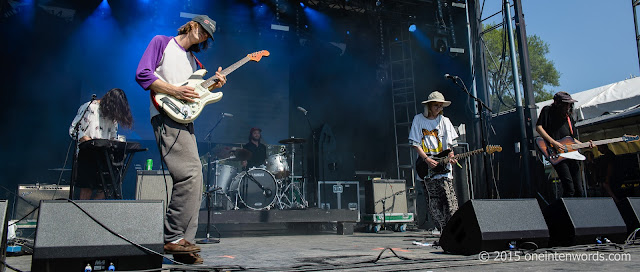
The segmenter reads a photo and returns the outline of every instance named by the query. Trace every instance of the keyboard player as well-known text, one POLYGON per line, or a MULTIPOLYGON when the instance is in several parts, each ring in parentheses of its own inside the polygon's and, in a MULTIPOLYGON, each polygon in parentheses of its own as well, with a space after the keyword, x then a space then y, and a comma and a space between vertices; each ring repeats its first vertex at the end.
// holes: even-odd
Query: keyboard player
MULTIPOLYGON (((132 128, 133 124, 133 120, 126 95, 122 89, 115 88, 108 91, 102 98, 93 100, 85 103, 79 107, 77 114, 72 123, 69 129, 69 134, 73 139, 77 139, 79 144, 94 139, 116 139, 119 125, 126 128, 132 128)), ((77 153, 77 163, 74 175, 75 186, 80 191, 78 199, 104 199, 105 195, 104 191, 103 184, 99 175, 99 167, 98 162, 101 161, 101 153, 91 149, 80 149, 77 153)))

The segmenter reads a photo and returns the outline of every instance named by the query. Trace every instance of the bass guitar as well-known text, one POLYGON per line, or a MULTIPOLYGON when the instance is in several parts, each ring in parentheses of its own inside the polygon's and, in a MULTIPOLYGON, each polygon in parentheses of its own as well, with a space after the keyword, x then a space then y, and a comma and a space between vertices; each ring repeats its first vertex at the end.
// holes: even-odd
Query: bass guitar
MULTIPOLYGON (((447 149, 435 155, 428 156, 439 163, 436 167, 430 169, 427 163, 423 158, 417 158, 415 166, 416 170, 420 178, 425 178, 423 177, 429 176, 448 173, 447 165, 450 162, 451 158, 449 157, 450 149, 447 149)), ((485 152, 489 154, 502 151, 502 147, 498 145, 489 145, 484 148, 482 148, 467 152, 459 154, 452 156, 457 160, 469 157, 473 155, 479 154, 485 152)))
MULTIPOLYGON (((206 80, 202 79, 207 72, 205 69, 200 69, 192 74, 187 81, 177 86, 188 86, 193 87, 199 98, 193 98, 194 102, 190 102, 178 99, 168 94, 160 93, 152 93, 152 100, 157 109, 162 109, 170 118, 179 123, 187 124, 194 121, 200 114, 205 106, 209 104, 218 102, 222 99, 223 93, 210 91, 218 81, 218 78, 214 76, 206 80)), ((250 61, 259 62, 262 57, 266 57, 270 55, 269 51, 264 50, 252 53, 230 66, 220 72, 222 75, 226 76, 245 64, 250 61)))
MULTIPOLYGON (((589 147, 590 143, 577 143, 575 139, 570 136, 567 136, 557 141, 562 145, 560 146, 553 146, 541 137, 536 137, 535 141, 538 148, 545 158, 554 165, 566 159, 584 160, 584 156, 578 152, 579 149, 589 147)), ((636 135, 624 135, 624 136, 615 138, 593 141, 593 146, 619 142, 631 142, 640 140, 640 136, 636 135)))

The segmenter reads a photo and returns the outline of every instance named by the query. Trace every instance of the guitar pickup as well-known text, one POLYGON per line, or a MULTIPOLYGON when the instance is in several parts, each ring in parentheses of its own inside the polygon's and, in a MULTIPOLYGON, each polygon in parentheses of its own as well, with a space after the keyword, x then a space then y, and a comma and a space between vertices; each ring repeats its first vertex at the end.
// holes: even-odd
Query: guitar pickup
POLYGON ((174 113, 182 115, 186 118, 187 117, 187 113, 180 110, 180 108, 167 97, 164 97, 159 100, 162 102, 162 106, 166 105, 169 109, 171 109, 174 113))

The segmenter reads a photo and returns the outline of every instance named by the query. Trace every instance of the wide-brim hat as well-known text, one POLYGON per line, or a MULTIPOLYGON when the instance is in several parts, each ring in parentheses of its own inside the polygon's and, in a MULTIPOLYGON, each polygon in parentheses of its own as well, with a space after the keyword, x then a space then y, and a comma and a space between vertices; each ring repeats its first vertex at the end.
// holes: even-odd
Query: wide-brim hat
POLYGON ((444 103, 443 106, 446 107, 450 105, 451 103, 451 101, 446 101, 443 94, 437 91, 433 91, 435 92, 430 93, 426 101, 422 101, 422 104, 426 104, 430 102, 440 102, 444 103))
POLYGON ((216 30, 216 22, 210 18, 206 15, 198 15, 193 18, 192 21, 198 22, 207 32, 212 40, 213 40, 213 34, 216 30))

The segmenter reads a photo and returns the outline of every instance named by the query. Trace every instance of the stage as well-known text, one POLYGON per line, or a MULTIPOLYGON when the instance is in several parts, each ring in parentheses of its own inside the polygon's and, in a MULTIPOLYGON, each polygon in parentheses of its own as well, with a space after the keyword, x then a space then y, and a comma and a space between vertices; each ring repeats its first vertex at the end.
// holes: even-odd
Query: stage
MULTIPOLYGON (((601 245, 597 247, 579 246, 571 248, 555 248, 555 261, 550 259, 553 255, 551 249, 542 249, 537 251, 535 256, 528 252, 514 251, 503 252, 499 258, 494 252, 487 261, 480 260, 478 255, 468 256, 445 254, 440 247, 424 246, 432 243, 439 238, 427 231, 417 231, 382 233, 371 233, 357 232, 352 235, 336 235, 333 230, 325 230, 312 235, 265 235, 246 237, 223 237, 218 244, 201 244, 204 264, 189 267, 165 264, 162 271, 362 271, 434 271, 438 270, 457 271, 479 270, 486 271, 600 271, 630 271, 636 269, 640 263, 640 246, 629 246, 622 250, 610 245, 601 245), (569 253, 573 256, 586 256, 584 260, 567 261, 569 253), (604 260, 593 259, 598 254, 605 258, 604 260), (609 261, 610 253, 612 258, 621 259, 609 261)), ((7 257, 7 264, 24 271, 29 271, 31 266, 31 255, 16 257, 7 257)))

